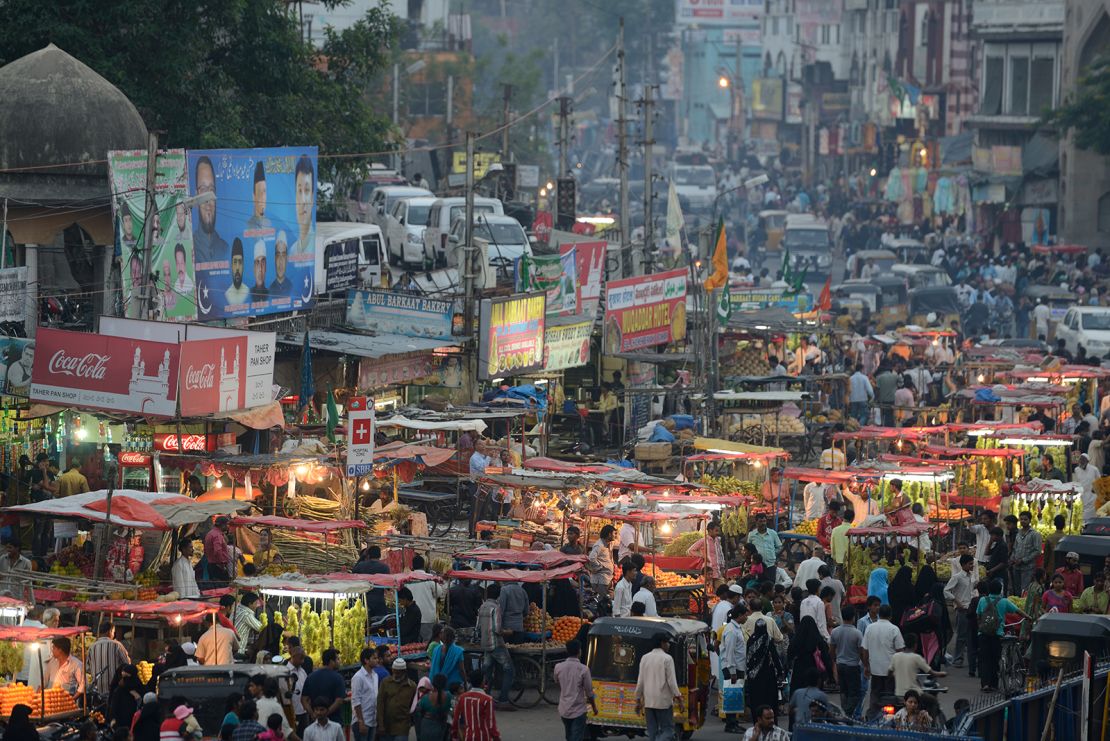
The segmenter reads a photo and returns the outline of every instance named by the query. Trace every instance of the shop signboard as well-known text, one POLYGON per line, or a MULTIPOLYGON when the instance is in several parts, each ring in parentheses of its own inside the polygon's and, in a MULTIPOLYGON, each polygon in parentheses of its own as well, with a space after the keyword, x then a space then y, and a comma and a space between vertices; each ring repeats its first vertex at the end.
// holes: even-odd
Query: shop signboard
POLYGON ((662 273, 608 282, 606 289, 606 305, 604 321, 604 346, 608 354, 637 351, 646 348, 670 343, 686 337, 686 289, 687 271, 678 269, 662 273))
POLYGON ((373 404, 367 403, 366 397, 351 397, 348 401, 348 419, 346 461, 346 476, 362 476, 371 472, 373 468, 375 425, 373 404))
MULTIPOLYGON (((99 321, 99 332, 105 335, 136 338, 183 345, 196 341, 229 340, 225 347, 225 359, 229 366, 227 384, 231 383, 230 375, 234 369, 234 361, 237 350, 241 359, 238 374, 242 400, 241 405, 229 409, 252 408, 273 402, 273 378, 275 362, 276 333, 237 330, 194 324, 189 325, 164 322, 157 322, 102 316, 99 321)), ((220 407, 217 396, 206 391, 196 399, 183 399, 183 414, 205 415, 227 410, 220 407)), ((205 356, 205 346, 199 346, 187 354, 195 361, 205 356)), ((215 349, 214 354, 216 364, 213 370, 219 370, 219 350, 215 349)), ((203 384, 205 379, 195 376, 191 382, 203 384)), ((182 386, 189 379, 182 377, 182 386)), ((186 373, 184 363, 181 372, 186 373)))
POLYGON ((37 332, 30 393, 31 400, 60 406, 135 413, 150 417, 174 417, 177 407, 179 344, 43 328, 37 332))
POLYGON ((780 307, 795 313, 809 311, 813 305, 813 298, 811 294, 800 292, 788 292, 781 289, 766 289, 739 287, 731 287, 729 295, 732 312, 757 310, 774 307, 780 307))
POLYGON ((423 338, 448 340, 452 339, 452 330, 455 305, 453 301, 426 297, 408 293, 380 290, 348 291, 346 322, 351 328, 423 338))
POLYGON ((676 0, 675 20, 678 25, 717 26, 735 25, 763 15, 764 5, 762 0, 676 0))
POLYGON ((245 409, 247 341, 245 337, 228 337, 215 339, 185 341, 181 346, 181 384, 182 388, 181 413, 187 417, 245 409))
POLYGON ((35 340, 25 338, 3 337, 0 341, 0 369, 3 369, 4 380, 0 382, 0 394, 22 397, 28 397, 32 380, 35 345, 35 340))
POLYGON ((323 261, 324 271, 324 293, 329 293, 347 290, 358 286, 358 261, 361 242, 361 238, 353 238, 331 242, 324 247, 323 261))
POLYGON ((590 343, 594 322, 592 318, 587 321, 557 326, 548 325, 545 330, 544 343, 544 371, 557 371, 584 365, 590 361, 590 343))
POLYGON ((573 250, 575 254, 577 286, 577 308, 573 311, 563 311, 564 315, 569 314, 580 314, 595 318, 599 306, 604 275, 607 244, 604 240, 560 244, 559 250, 563 256, 573 250))
POLYGON ((578 289, 576 251, 574 245, 566 245, 570 248, 557 255, 547 255, 525 256, 521 258, 518 270, 518 290, 522 292, 543 291, 547 294, 546 312, 550 315, 569 314, 577 313, 578 297, 577 293, 578 289))
POLYGON ((361 359, 359 367, 359 388, 369 391, 382 389, 395 385, 411 385, 434 386, 455 389, 462 388, 463 358, 459 354, 441 355, 426 353, 409 356, 386 359, 361 359))
MULTIPOLYGON (((155 220, 152 226, 152 249, 150 257, 150 274, 155 276, 150 308, 152 316, 165 320, 192 320, 197 318, 193 232, 190 216, 184 202, 189 193, 185 149, 159 151, 155 160, 155 220)), ((109 151, 108 161, 117 244, 116 249, 123 267, 121 274, 122 291, 129 315, 137 317, 140 307, 139 298, 144 280, 145 256, 142 242, 146 219, 147 198, 146 189, 148 155, 146 150, 109 151)))
POLYGON ((539 292, 485 300, 481 303, 480 320, 479 365, 479 379, 489 379, 495 377, 520 375, 543 369, 546 301, 546 293, 539 292))
POLYGON ((196 270, 197 307, 200 321, 255 316, 310 308, 313 303, 316 241, 315 237, 317 157, 317 147, 290 147, 266 149, 188 151, 189 193, 214 192, 216 200, 196 207, 193 224, 196 270))
POLYGON ((0 322, 17 322, 22 324, 26 317, 26 297, 27 267, 15 267, 11 268, 0 269, 0 322))

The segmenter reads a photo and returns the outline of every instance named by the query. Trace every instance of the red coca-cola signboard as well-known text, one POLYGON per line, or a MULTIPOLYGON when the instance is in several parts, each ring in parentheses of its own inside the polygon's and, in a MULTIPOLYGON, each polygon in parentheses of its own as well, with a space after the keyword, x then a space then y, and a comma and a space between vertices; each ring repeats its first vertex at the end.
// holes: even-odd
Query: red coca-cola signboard
POLYGON ((246 407, 245 398, 247 383, 247 340, 243 337, 228 337, 217 339, 185 341, 181 346, 181 384, 182 388, 181 411, 183 416, 200 416, 217 412, 238 410, 246 407))
MULTIPOLYGON (((180 434, 180 440, 181 448, 186 452, 211 452, 217 449, 217 440, 215 435, 195 434, 180 434)), ((174 452, 178 451, 179 436, 175 433, 155 433, 153 437, 153 446, 155 450, 174 452)))
POLYGON ((42 328, 37 332, 30 399, 55 405, 129 412, 154 417, 174 417, 176 412, 179 348, 174 344, 42 328))

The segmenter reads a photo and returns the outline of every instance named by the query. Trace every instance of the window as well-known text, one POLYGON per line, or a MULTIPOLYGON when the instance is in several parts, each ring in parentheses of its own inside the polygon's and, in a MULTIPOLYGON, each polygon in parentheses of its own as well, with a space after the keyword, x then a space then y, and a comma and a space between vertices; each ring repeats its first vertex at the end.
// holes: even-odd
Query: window
POLYGON ((821 44, 826 45, 831 44, 830 35, 830 26, 827 24, 822 24, 821 27, 821 44))
POLYGON ((793 16, 788 16, 786 19, 786 32, 788 36, 793 34, 794 30, 793 21, 793 16))
POLYGON ((780 18, 777 16, 772 17, 772 28, 771 35, 775 36, 779 35, 780 18))
POLYGON ((430 82, 432 83, 415 84, 409 85, 408 108, 409 114, 415 116, 442 116, 446 114, 446 84, 442 82, 430 82))
POLYGON ((1028 115, 1029 88, 1029 56, 1010 55, 1010 78, 1009 82, 1010 96, 1007 112, 1013 115, 1028 115))
POLYGON ((1054 104, 1055 59, 1049 57, 1033 57, 1030 70, 1029 105, 1029 115, 1040 115, 1046 110, 1051 108, 1054 104))
POLYGON ((1004 58, 1000 56, 994 57, 988 56, 986 60, 983 87, 981 113, 988 115, 999 115, 1002 111, 1002 98, 1004 79, 1004 58))

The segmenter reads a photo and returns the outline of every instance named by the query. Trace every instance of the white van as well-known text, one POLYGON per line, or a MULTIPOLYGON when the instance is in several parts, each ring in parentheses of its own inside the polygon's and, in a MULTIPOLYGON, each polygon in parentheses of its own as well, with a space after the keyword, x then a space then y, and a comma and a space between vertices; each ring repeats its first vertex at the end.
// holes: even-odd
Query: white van
MULTIPOLYGON (((434 255, 436 264, 445 265, 448 247, 448 235, 455 220, 465 217, 466 203, 465 197, 440 198, 432 204, 427 221, 427 226, 424 231, 424 255, 434 255)), ((485 213, 503 215, 505 210, 502 203, 499 199, 484 197, 474 197, 474 215, 485 213)))
POLYGON ((407 198, 433 196, 432 192, 424 188, 409 186, 388 185, 375 188, 370 196, 369 205, 369 222, 384 228, 385 218, 392 209, 397 200, 407 198))
POLYGON ((328 286, 329 267, 333 277, 342 277, 346 271, 349 276, 349 269, 345 270, 342 263, 351 261, 353 255, 357 255, 355 288, 389 288, 392 282, 381 229, 377 225, 354 222, 318 222, 316 228, 315 286, 317 294, 322 295, 341 288, 328 286))
POLYGON ((414 264, 423 266, 426 257, 434 257, 429 253, 425 253, 423 233, 428 224, 431 207, 437 200, 434 196, 421 196, 399 199, 394 203, 391 211, 386 215, 383 228, 390 265, 414 264))

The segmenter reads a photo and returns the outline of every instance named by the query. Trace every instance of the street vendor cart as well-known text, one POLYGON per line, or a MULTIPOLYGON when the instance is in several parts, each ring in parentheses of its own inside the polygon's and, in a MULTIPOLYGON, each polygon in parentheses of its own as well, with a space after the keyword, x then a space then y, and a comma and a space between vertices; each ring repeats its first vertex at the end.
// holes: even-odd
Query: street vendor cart
MULTIPOLYGON (((44 723, 75 718, 88 711, 88 693, 82 694, 80 709, 72 696, 60 688, 47 688, 42 680, 45 675, 44 667, 49 658, 50 642, 56 638, 67 638, 73 640, 74 652, 86 666, 85 642, 79 639, 90 630, 85 626, 52 628, 0 625, 0 642, 7 644, 22 644, 31 647, 31 654, 37 662, 36 674, 40 686, 36 689, 20 682, 13 682, 0 688, 0 722, 8 722, 14 705, 23 704, 32 707, 31 719, 37 722, 44 723)), ((5 658, 0 674, 13 676, 20 670, 24 651, 6 645, 3 654, 5 658)))

